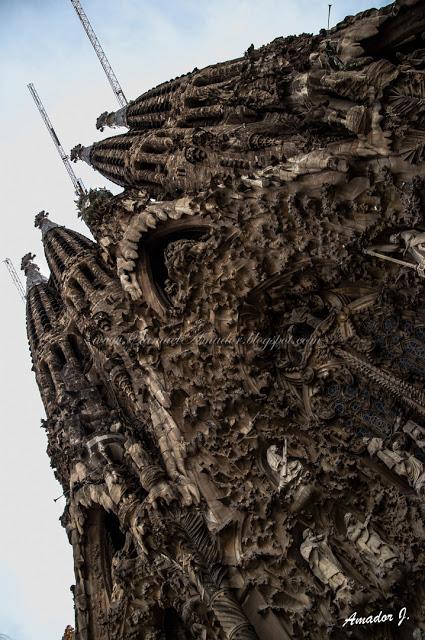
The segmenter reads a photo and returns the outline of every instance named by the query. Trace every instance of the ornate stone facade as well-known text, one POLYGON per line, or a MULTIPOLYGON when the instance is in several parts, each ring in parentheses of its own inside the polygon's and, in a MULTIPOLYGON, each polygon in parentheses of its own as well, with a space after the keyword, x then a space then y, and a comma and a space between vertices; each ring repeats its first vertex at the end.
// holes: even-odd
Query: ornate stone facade
POLYGON ((28 277, 28 334, 36 376, 45 406, 50 458, 67 500, 62 521, 74 550, 76 640, 249 640, 394 639, 420 638, 425 632, 425 507, 425 315, 421 301, 424 295, 425 117, 425 1, 403 0, 347 19, 329 32, 278 39, 256 51, 251 46, 241 59, 198 70, 151 90, 115 114, 102 114, 98 127, 125 124, 130 131, 72 151, 125 189, 115 198, 105 190, 92 191, 78 205, 97 242, 50 222, 43 211, 37 217, 51 274, 49 281, 41 276, 29 253, 22 262, 28 277), (342 624, 354 611, 365 618, 380 611, 396 613, 406 605, 406 621, 353 627, 342 624))

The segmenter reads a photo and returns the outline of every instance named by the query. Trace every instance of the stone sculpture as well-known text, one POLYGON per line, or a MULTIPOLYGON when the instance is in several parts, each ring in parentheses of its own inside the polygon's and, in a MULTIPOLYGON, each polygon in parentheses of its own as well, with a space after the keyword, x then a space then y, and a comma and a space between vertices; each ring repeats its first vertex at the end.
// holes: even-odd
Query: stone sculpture
POLYGON ((403 625, 362 626, 361 640, 407 640, 425 631, 424 537, 425 331, 423 263, 424 253, 425 167, 424 0, 398 0, 392 4, 351 16, 326 32, 281 38, 257 49, 250 47, 240 58, 193 71, 146 92, 115 113, 101 114, 98 127, 126 126, 128 130, 73 151, 73 159, 81 159, 124 189, 115 197, 105 189, 92 190, 79 201, 79 211, 96 241, 51 221, 45 211, 36 216, 50 273, 45 279, 28 253, 22 261, 27 280, 27 331, 35 375, 45 408, 49 458, 64 492, 65 510, 62 519, 75 555, 75 640, 134 640, 140 637, 167 640, 341 639, 351 637, 341 622, 356 609, 369 612, 409 609, 403 625))

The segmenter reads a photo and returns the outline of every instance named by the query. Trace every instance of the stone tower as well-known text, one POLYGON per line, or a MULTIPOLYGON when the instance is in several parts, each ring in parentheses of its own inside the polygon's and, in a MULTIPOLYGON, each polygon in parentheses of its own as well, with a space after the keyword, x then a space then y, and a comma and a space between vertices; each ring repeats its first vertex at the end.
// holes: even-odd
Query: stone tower
POLYGON ((36 216, 51 276, 44 279, 28 253, 22 265, 27 277, 27 329, 35 373, 45 407, 49 455, 67 501, 62 521, 74 551, 76 640, 232 640, 419 639, 425 637, 425 390, 425 314, 423 308, 425 264, 425 94, 425 0, 399 0, 390 6, 349 17, 327 33, 278 39, 257 50, 251 46, 242 58, 195 71, 152 89, 115 113, 101 114, 97 127, 126 126, 129 131, 72 151, 74 160, 82 159, 125 189, 117 196, 95 189, 79 201, 80 212, 96 242, 50 221, 44 211, 36 216))

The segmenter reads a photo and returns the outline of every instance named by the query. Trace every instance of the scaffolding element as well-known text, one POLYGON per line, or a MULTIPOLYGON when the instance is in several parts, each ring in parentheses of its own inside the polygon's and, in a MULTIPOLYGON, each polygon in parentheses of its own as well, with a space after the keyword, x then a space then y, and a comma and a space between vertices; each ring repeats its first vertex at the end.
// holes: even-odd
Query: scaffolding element
POLYGON ((70 0, 96 53, 115 95, 121 108, 125 107, 128 103, 123 91, 101 45, 79 0, 70 0))
POLYGON ((2 261, 6 266, 8 270, 12 280, 19 294, 23 301, 27 300, 24 288, 20 279, 12 262, 10 258, 7 258, 2 261))
POLYGON ((76 195, 79 197, 88 193, 82 181, 76 176, 71 164, 68 156, 62 146, 54 129, 40 98, 33 84, 31 83, 27 85, 29 90, 40 113, 58 152, 71 180, 73 184, 76 195))

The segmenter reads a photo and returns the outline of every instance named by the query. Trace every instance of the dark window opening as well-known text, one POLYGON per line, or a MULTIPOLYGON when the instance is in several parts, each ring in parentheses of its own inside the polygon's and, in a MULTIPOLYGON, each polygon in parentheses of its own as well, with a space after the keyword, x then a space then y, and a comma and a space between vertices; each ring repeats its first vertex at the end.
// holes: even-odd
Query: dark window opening
POLYGON ((189 228, 185 227, 160 238, 154 238, 146 244, 147 254, 147 267, 150 278, 163 304, 167 306, 171 306, 171 302, 165 291, 166 280, 170 279, 165 259, 165 253, 169 244, 178 240, 199 240, 207 234, 207 229, 203 226, 189 228))
POLYGON ((81 265, 79 268, 80 271, 91 284, 93 284, 96 282, 96 278, 92 271, 91 270, 87 265, 81 265))
POLYGON ((125 139, 115 139, 105 140, 99 143, 97 143, 96 147, 97 151, 98 149, 106 151, 112 150, 125 151, 129 150, 134 140, 134 136, 130 136, 125 139))
POLYGON ((156 163, 152 163, 144 161, 137 161, 136 160, 135 165, 136 170, 143 170, 152 172, 156 173, 158 169, 160 170, 163 168, 158 166, 156 163))
POLYGON ((136 124, 140 126, 143 129, 154 129, 162 127, 166 119, 158 117, 155 119, 153 119, 153 116, 146 116, 150 118, 148 119, 150 120, 147 119, 146 120, 144 116, 142 116, 136 119, 136 124))
POLYGON ((41 297, 40 292, 38 286, 34 290, 33 298, 34 302, 34 309, 38 317, 44 332, 51 329, 51 325, 49 317, 47 313, 41 297))
POLYGON ((78 337, 71 333, 68 337, 68 342, 71 350, 77 360, 81 362, 84 362, 86 358, 86 354, 83 352, 85 351, 82 344, 78 338, 78 337))
POLYGON ((125 536, 120 529, 118 518, 113 514, 108 512, 100 507, 95 507, 87 510, 86 524, 85 529, 85 543, 88 556, 93 558, 97 565, 88 567, 96 577, 99 577, 103 584, 99 584, 99 587, 103 587, 110 598, 113 584, 112 577, 112 562, 115 554, 123 548, 125 543, 125 536))
POLYGON ((96 259, 96 266, 102 273, 110 278, 111 276, 111 274, 106 265, 100 260, 96 259))
POLYGON ((61 234, 66 237, 69 242, 74 248, 75 252, 80 251, 82 247, 86 248, 90 250, 93 249, 93 243, 89 239, 82 235, 76 232, 72 232, 67 229, 61 229, 61 234))
POLYGON ((154 140, 149 140, 143 144, 142 149, 143 153, 150 153, 155 154, 167 152, 168 148, 167 143, 158 138, 154 140))
POLYGON ((142 104, 135 109, 131 111, 131 116, 140 116, 155 113, 168 112, 171 108, 171 104, 169 100, 164 100, 162 101, 152 102, 149 104, 142 104))
POLYGON ((37 333, 33 316, 34 311, 32 307, 32 300, 28 298, 27 309, 28 307, 27 316, 27 321, 28 333, 30 341, 33 345, 33 348, 36 349, 38 348, 39 341, 37 333))
POLYGON ((223 116, 215 114, 211 115, 197 115, 196 113, 192 115, 188 114, 185 118, 181 120, 180 125, 184 127, 200 127, 219 125, 223 116))
POLYGON ((51 351, 54 355, 58 363, 61 370, 66 363, 66 358, 62 349, 59 345, 54 345, 51 347, 51 351))
POLYGON ((74 250, 67 240, 63 237, 59 236, 58 238, 58 242, 60 246, 64 252, 68 257, 72 257, 73 256, 75 252, 74 250))
POLYGON ((61 274, 64 270, 64 264, 57 252, 49 236, 46 242, 46 256, 50 271, 57 286, 57 270, 61 274))
POLYGON ((55 387, 52 375, 51 374, 49 366, 45 361, 41 361, 40 364, 40 374, 43 376, 44 380, 47 384, 48 391, 49 395, 54 395, 55 391, 55 387))
POLYGON ((119 525, 119 521, 117 517, 112 513, 106 512, 105 517, 105 529, 110 543, 112 547, 114 554, 122 549, 125 543, 125 536, 121 530, 119 525))

